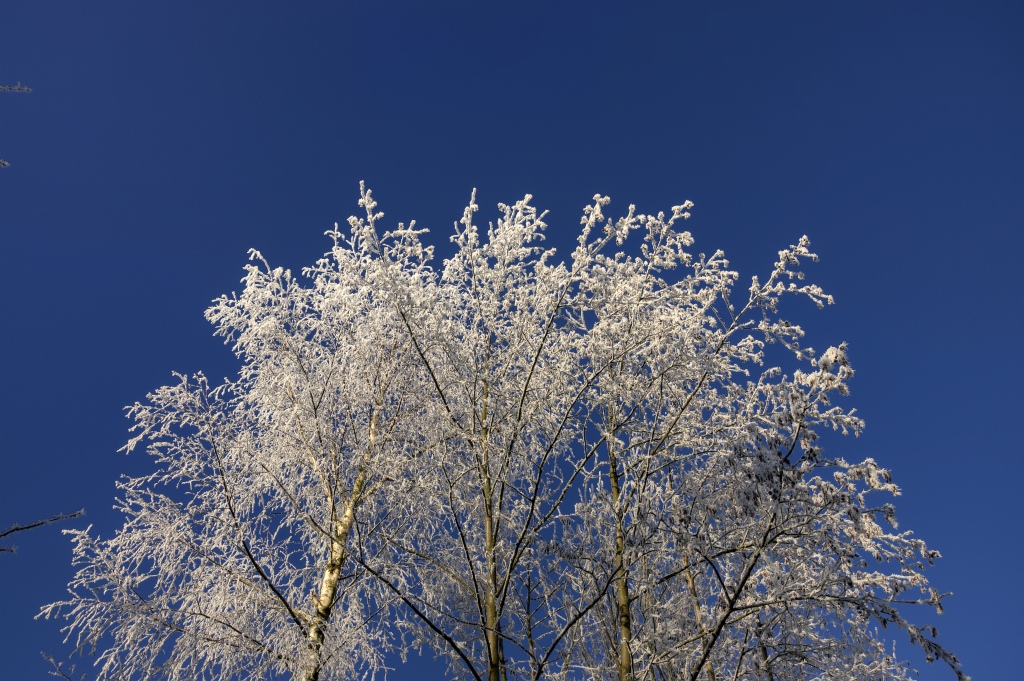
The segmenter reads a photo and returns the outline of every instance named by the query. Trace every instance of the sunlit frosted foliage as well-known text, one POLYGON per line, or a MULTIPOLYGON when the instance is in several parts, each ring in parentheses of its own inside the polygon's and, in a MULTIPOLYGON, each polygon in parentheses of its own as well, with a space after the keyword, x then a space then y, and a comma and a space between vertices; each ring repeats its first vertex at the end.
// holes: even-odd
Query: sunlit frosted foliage
POLYGON ((206 314, 243 363, 237 379, 212 387, 204 376, 182 377, 130 409, 136 434, 125 449, 144 444, 158 464, 153 474, 120 482, 125 525, 110 539, 74 532, 76 574, 69 598, 43 611, 69 619, 68 635, 84 652, 95 650, 102 679, 343 679, 385 674, 384 655, 428 648, 448 659, 452 675, 480 679, 904 679, 911 672, 879 635, 879 626, 899 630, 962 677, 958 661, 935 642, 933 628, 911 624, 911 604, 941 605, 921 571, 939 554, 897 527, 888 499, 899 491, 872 458, 856 463, 826 456, 817 439, 823 428, 857 434, 863 425, 853 412, 835 404, 853 373, 843 345, 818 354, 800 344, 804 332, 778 314, 780 297, 802 297, 822 306, 833 301, 815 285, 804 284, 800 265, 814 258, 806 238, 784 250, 764 281, 754 278, 741 297, 723 254, 694 254, 690 234, 678 228, 692 206, 688 202, 665 214, 605 218, 605 196, 585 209, 578 244, 565 262, 543 246, 544 217, 526 199, 501 208, 497 222, 481 230, 472 199, 453 235, 454 254, 437 270, 415 224, 383 232, 370 191, 362 191, 365 216, 329 233, 334 248, 300 277, 267 264, 254 250, 241 295, 219 298, 206 314))

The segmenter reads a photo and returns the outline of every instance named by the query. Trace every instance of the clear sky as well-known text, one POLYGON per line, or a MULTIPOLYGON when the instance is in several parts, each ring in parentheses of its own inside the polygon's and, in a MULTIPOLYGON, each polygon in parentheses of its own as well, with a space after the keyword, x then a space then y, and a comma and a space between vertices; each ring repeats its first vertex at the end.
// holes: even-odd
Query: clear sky
MULTIPOLYGON (((0 526, 84 507, 88 516, 72 523, 109 535, 122 523, 112 509, 118 475, 150 469, 145 454, 117 454, 128 437, 122 407, 172 379, 171 371, 233 374, 235 363, 201 316, 211 298, 238 289, 248 247, 259 248, 272 264, 299 270, 328 249, 324 231, 357 211, 358 181, 367 180, 390 223, 416 218, 441 248, 475 186, 483 222, 529 191, 549 213, 549 244, 568 252, 583 207, 596 192, 612 196, 611 211, 656 212, 691 199, 697 251, 724 249, 743 279, 766 272, 778 251, 806 232, 823 260, 809 272, 838 302, 826 311, 794 305, 790 316, 808 328, 815 348, 847 340, 856 372, 850 402, 868 422, 861 439, 833 442, 831 452, 852 460, 874 456, 905 490, 895 507, 902 524, 945 555, 930 574, 937 589, 954 592, 942 617, 922 612, 976 680, 1020 678, 1017 654, 1023 629, 1021 418, 1024 212, 1024 4, 988 2, 486 2, 189 2, 4 0, 0 5, 0 83, 30 85, 31 94, 0 93, 0 192, 0 255, 6 272, 0 304, 0 526)), ((63 655, 57 624, 32 620, 40 605, 61 598, 72 571, 68 541, 53 526, 18 536, 19 554, 0 556, 0 678, 48 679, 39 651, 63 655)), ((393 678, 424 678, 434 666, 420 660, 393 678)), ((948 669, 926 667, 921 679, 952 679, 948 669)), ((902 636, 896 652, 922 662, 902 636)))

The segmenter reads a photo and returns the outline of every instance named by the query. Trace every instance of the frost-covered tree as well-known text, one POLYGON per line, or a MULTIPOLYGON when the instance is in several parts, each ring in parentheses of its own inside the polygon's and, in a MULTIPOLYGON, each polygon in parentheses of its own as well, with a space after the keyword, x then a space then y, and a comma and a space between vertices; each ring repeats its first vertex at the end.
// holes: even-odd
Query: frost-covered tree
POLYGON ((807 297, 819 306, 833 301, 817 287, 802 283, 801 261, 815 259, 805 238, 782 252, 765 282, 754 278, 741 298, 723 254, 693 255, 691 234, 680 229, 690 202, 658 214, 606 219, 604 196, 586 208, 576 248, 565 263, 541 245, 546 224, 527 198, 507 207, 485 232, 475 224, 475 199, 454 229, 454 255, 436 269, 416 223, 381 232, 373 196, 363 189, 365 215, 329 232, 334 248, 299 277, 272 267, 254 250, 241 295, 217 299, 206 315, 242 360, 238 378, 214 387, 200 374, 159 390, 130 409, 136 431, 126 450, 144 444, 157 463, 153 474, 120 482, 125 526, 107 540, 89 530, 73 533, 76 573, 69 598, 43 610, 69 619, 66 631, 81 651, 96 650, 102 678, 149 679, 254 678, 341 679, 385 672, 385 654, 428 648, 448 659, 452 675, 478 679, 904 679, 911 672, 885 644, 878 627, 904 630, 931 660, 942 659, 963 679, 958 661, 934 641, 934 629, 907 620, 911 605, 941 606, 922 571, 938 554, 897 527, 888 497, 899 491, 872 458, 856 463, 824 455, 817 433, 827 428, 855 434, 863 427, 855 413, 834 404, 852 373, 844 345, 818 353, 799 345, 803 332, 777 311, 782 296, 807 297), (641 244, 628 254, 622 245, 636 231, 641 244))

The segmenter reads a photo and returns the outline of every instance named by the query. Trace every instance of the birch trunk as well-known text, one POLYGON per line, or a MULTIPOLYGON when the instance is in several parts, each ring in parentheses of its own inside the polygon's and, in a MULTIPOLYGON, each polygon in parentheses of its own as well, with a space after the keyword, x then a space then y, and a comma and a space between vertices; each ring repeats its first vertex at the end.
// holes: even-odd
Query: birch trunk
POLYGON ((481 471, 484 507, 485 552, 487 575, 487 587, 484 606, 488 669, 488 681, 504 681, 505 677, 503 647, 500 631, 500 619, 497 607, 498 578, 497 573, 495 522, 493 504, 493 487, 490 473, 489 458, 487 416, 488 387, 485 381, 481 421, 481 471))
POLYGON ((631 647, 632 634, 628 574, 624 559, 625 540, 622 514, 620 508, 620 484, 617 461, 614 446, 614 428, 612 428, 608 443, 609 467, 609 476, 616 519, 615 560, 615 597, 618 635, 617 668, 619 681, 630 681, 632 677, 632 669, 633 665, 631 647))
POLYGON ((346 547, 348 538, 355 520, 355 514, 366 483, 368 465, 376 438, 376 414, 369 428, 369 444, 341 518, 337 521, 331 543, 328 562, 325 566, 319 589, 313 596, 315 615, 307 636, 310 652, 309 666, 303 677, 303 681, 319 681, 322 664, 321 657, 327 626, 335 603, 342 570, 346 556, 346 547))

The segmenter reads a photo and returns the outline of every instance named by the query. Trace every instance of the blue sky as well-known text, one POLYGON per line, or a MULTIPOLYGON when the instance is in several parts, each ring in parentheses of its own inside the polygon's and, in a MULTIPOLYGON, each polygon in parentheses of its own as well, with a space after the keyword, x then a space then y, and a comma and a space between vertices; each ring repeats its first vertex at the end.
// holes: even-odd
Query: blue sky
MULTIPOLYGON (((238 288, 248 247, 259 248, 272 264, 299 270, 328 248, 323 232, 357 211, 358 182, 366 179, 390 221, 417 219, 441 248, 475 186, 483 220, 529 191, 549 213, 549 243, 568 253, 583 206, 598 192, 612 196, 612 210, 654 212, 691 199, 697 251, 724 249, 743 279, 766 272, 777 252, 806 232, 823 260, 809 272, 838 302, 825 311, 795 305, 790 313, 820 348, 846 339, 856 371, 850 402, 868 422, 862 438, 831 444, 846 459, 874 456, 905 490, 896 505, 900 522, 945 555, 930 575, 939 591, 954 591, 941 618, 925 614, 976 680, 1010 678, 1020 673, 1010 654, 1021 638, 1022 468, 1020 461, 1023 287, 1018 265, 1024 237, 1024 7, 1014 2, 717 3, 443 2, 328 3, 10 1, 0 6, 0 83, 30 85, 32 94, 0 93, 0 156, 13 165, 0 171, 0 256, 4 264, 0 394, 0 526, 84 507, 96 531, 109 535, 121 524, 112 508, 117 476, 149 469, 145 455, 115 453, 128 437, 122 407, 171 380, 172 370, 229 376, 235 363, 201 315, 212 298, 238 288)), ((57 625, 31 619, 43 603, 60 598, 72 572, 67 540, 53 527, 18 536, 19 554, 0 558, 0 645, 5 678, 48 679, 39 650, 62 654, 57 625)), ((921 679, 952 679, 947 669, 924 667, 921 679)), ((434 669, 423 662, 394 676, 407 679, 434 669)), ((896 650, 921 663, 903 638, 896 650)))

